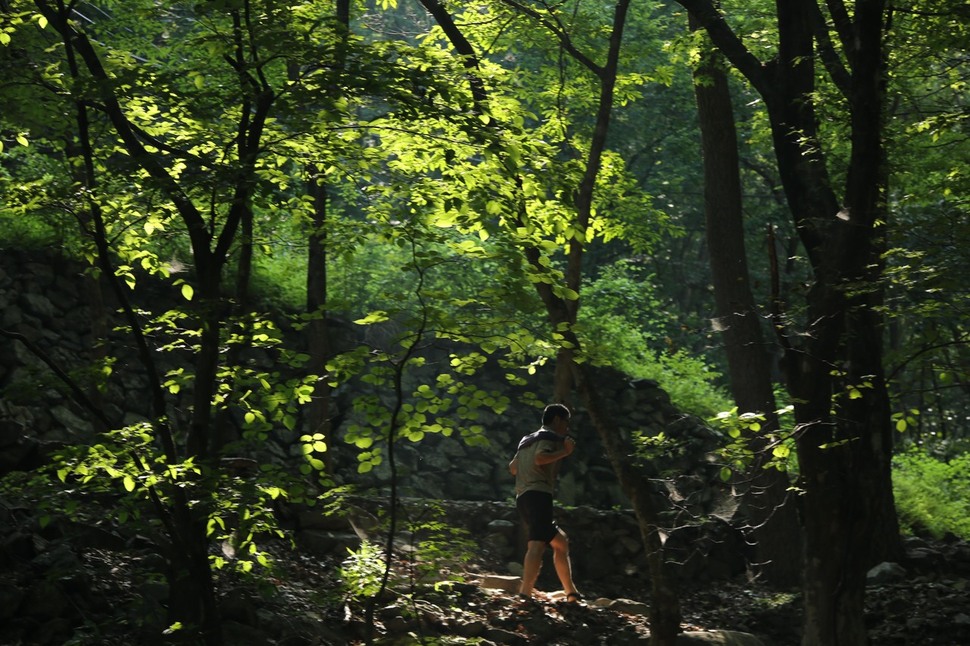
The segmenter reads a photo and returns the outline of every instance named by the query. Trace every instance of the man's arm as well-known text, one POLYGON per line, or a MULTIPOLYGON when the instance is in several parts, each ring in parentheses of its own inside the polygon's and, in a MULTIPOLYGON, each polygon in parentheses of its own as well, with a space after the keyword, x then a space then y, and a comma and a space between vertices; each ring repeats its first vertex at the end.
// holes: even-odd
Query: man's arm
POLYGON ((575 447, 575 441, 570 437, 566 437, 564 441, 561 449, 553 451, 537 451, 535 457, 535 464, 540 466, 560 460, 570 455, 573 451, 575 447))
POLYGON ((511 475, 517 475, 518 467, 518 454, 517 452, 508 465, 508 469, 511 475))

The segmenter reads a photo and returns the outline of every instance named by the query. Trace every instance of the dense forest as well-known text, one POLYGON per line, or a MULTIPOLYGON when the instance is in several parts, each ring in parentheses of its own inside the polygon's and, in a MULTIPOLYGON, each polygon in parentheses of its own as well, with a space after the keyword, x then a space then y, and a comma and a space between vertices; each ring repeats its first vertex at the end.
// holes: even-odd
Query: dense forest
MULTIPOLYGON (((152 638, 161 642, 223 644, 226 578, 274 579, 294 509, 346 515, 348 495, 382 501, 380 539, 360 543, 333 584, 362 611, 365 643, 400 637, 376 629, 375 609, 400 575, 398 461, 404 446, 495 443, 488 423, 556 400, 576 409, 613 475, 642 542, 651 645, 672 646, 687 622, 665 543, 676 502, 658 482, 658 464, 678 452, 678 428, 628 428, 602 374, 660 385, 676 408, 720 440, 703 455, 744 511, 749 576, 774 589, 799 591, 802 646, 860 646, 871 643, 866 615, 867 573, 877 564, 902 560, 905 537, 970 540, 970 215, 967 141, 970 9, 958 0, 559 2, 507 0, 334 3, 317 0, 0 0, 0 247, 5 257, 32 259, 0 270, 2 280, 45 266, 75 277, 87 308, 80 339, 20 313, 41 294, 20 295, 0 279, 0 451, 39 434, 21 411, 68 401, 57 442, 43 442, 29 460, 3 459, 0 504, 37 531, 84 521, 151 551, 167 609, 152 638)), ((427 559, 453 560, 458 540, 436 544, 427 559)), ((88 624, 69 643, 97 643, 88 624)), ((489 643, 470 637, 412 643, 489 643)))

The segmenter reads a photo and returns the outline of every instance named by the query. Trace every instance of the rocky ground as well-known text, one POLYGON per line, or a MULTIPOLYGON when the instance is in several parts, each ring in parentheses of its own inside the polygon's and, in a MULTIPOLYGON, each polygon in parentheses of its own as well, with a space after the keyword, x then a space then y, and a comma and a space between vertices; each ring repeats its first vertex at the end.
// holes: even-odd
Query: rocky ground
MULTIPOLYGON (((370 608, 350 592, 373 592, 381 574, 373 558, 347 559, 311 557, 278 544, 271 549, 276 567, 271 574, 221 573, 219 583, 227 644, 332 645, 375 644, 475 644, 622 645, 647 643, 647 583, 635 578, 583 581, 584 603, 565 603, 556 593, 549 565, 540 580, 541 592, 530 600, 480 584, 505 566, 480 557, 461 563, 436 562, 429 568, 407 558, 394 572, 390 591, 370 608), (439 581, 450 575, 462 579, 452 583, 439 581)), ((159 565, 147 551, 76 547, 77 542, 9 532, 2 543, 0 577, 0 644, 163 644, 165 587, 157 576, 148 574, 159 565)), ((882 584, 870 586, 866 609, 873 645, 970 645, 970 546, 957 540, 933 544, 912 540, 906 567, 885 572, 882 584)), ((771 591, 743 580, 720 582, 682 591, 684 630, 696 637, 702 631, 719 630, 753 634, 758 640, 727 633, 712 643, 776 646, 797 646, 800 633, 801 598, 797 592, 771 591)))

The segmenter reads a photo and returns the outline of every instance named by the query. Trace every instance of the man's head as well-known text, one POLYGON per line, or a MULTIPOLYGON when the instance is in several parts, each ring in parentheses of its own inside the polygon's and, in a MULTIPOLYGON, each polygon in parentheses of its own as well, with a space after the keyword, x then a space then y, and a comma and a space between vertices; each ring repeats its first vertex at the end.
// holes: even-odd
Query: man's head
POLYGON ((569 410, 564 404, 556 403, 549 405, 544 409, 542 419, 542 425, 560 432, 565 433, 571 414, 569 410))

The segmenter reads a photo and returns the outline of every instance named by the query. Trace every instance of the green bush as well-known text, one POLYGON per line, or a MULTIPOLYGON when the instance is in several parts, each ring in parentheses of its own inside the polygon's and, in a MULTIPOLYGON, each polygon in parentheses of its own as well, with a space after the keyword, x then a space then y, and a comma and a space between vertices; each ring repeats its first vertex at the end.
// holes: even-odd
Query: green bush
POLYGON ((600 274, 584 291, 578 331, 588 353, 595 361, 608 364, 633 377, 656 380, 670 396, 674 404, 683 411, 706 418, 730 407, 730 397, 716 385, 720 376, 711 366, 707 357, 684 348, 675 348, 672 338, 679 323, 670 306, 656 296, 654 284, 657 278, 637 263, 622 261, 600 269, 600 274))
POLYGON ((902 530, 909 533, 927 532, 937 539, 949 532, 966 539, 970 539, 970 453, 964 453, 945 462, 930 456, 923 450, 914 448, 894 458, 893 481, 897 511, 902 530))

